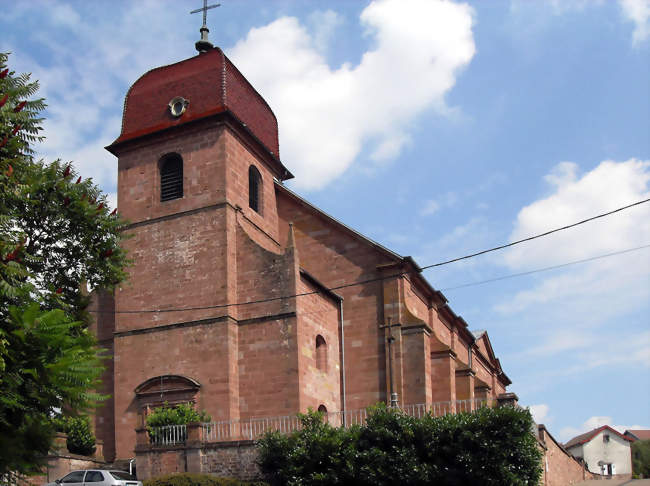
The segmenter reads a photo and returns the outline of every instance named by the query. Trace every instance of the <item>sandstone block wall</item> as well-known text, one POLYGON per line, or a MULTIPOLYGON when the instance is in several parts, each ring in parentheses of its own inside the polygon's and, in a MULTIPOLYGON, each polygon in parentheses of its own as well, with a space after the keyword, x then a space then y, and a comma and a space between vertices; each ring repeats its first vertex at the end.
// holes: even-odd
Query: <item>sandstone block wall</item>
POLYGON ((56 435, 52 449, 45 460, 45 466, 42 470, 42 474, 28 477, 23 486, 40 486, 59 479, 73 471, 83 469, 103 469, 106 465, 105 461, 102 459, 103 443, 98 440, 96 446, 96 454, 92 457, 82 456, 69 453, 66 446, 66 435, 60 433, 56 435))
POLYGON ((538 425, 538 437, 543 447, 544 456, 542 462, 543 475, 542 477, 541 486, 567 486, 581 482, 587 479, 593 479, 595 476, 585 469, 583 464, 579 462, 572 456, 559 444, 555 440, 543 425, 538 425))
POLYGON ((254 480, 259 479, 260 473, 256 463, 257 455, 254 441, 236 441, 204 444, 199 447, 194 446, 163 449, 158 449, 151 447, 142 448, 137 451, 138 480, 143 480, 167 474, 187 472, 209 474, 224 477, 232 477, 242 480, 254 480))
MULTIPOLYGON (((329 411, 338 411, 342 409, 341 394, 341 360, 339 344, 339 314, 338 303, 326 294, 317 293, 298 298, 297 302, 298 310, 298 364, 301 371, 298 386, 300 397, 300 411, 304 411, 310 407, 316 410, 322 405, 329 411), (317 336, 322 337, 321 344, 317 349, 317 336)), ((299 282, 298 293, 306 293, 318 291, 318 287, 303 276, 299 282)))
POLYGON ((199 470, 188 470, 187 465, 187 456, 185 447, 173 449, 161 450, 152 449, 145 451, 138 451, 136 455, 137 471, 137 476, 140 481, 159 476, 175 473, 194 472, 202 472, 199 470))
POLYGON ((210 474, 227 477, 234 477, 244 481, 260 479, 260 472, 256 462, 258 455, 253 441, 240 441, 235 443, 221 443, 206 447, 201 452, 201 470, 210 474))

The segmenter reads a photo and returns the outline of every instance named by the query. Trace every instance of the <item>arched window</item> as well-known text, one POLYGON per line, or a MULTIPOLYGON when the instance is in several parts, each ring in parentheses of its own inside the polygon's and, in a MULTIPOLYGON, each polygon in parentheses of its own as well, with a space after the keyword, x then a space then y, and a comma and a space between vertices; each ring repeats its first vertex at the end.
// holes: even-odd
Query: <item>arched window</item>
POLYGON ((251 165, 249 168, 249 207, 261 214, 261 191, 262 181, 261 174, 255 166, 251 165))
POLYGON ((328 423, 329 421, 329 417, 327 409, 325 405, 321 404, 318 408, 317 411, 323 414, 322 419, 325 423, 328 423))
POLYGON ((327 372, 327 345, 325 340, 321 334, 316 337, 316 367, 322 371, 327 372))
POLYGON ((183 197, 183 160, 180 155, 173 153, 164 156, 160 162, 161 201, 166 201, 183 197))

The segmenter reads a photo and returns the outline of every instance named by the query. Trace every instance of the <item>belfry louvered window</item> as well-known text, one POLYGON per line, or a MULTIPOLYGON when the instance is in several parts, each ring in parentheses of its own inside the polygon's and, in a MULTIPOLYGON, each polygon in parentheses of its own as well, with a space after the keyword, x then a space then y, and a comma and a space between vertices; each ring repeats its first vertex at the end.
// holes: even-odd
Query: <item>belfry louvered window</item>
POLYGON ((176 154, 168 154, 161 160, 160 167, 161 195, 161 201, 166 201, 183 197, 183 161, 180 155, 176 154))
POLYGON ((251 165, 249 168, 249 207, 256 211, 256 212, 261 213, 261 206, 260 202, 262 180, 261 175, 256 167, 251 165))

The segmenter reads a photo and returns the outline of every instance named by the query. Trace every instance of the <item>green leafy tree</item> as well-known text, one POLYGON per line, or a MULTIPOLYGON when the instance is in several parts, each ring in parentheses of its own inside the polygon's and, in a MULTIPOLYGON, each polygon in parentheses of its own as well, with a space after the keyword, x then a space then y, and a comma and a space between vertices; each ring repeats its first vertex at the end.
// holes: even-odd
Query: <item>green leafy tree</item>
POLYGON ((510 407, 495 409, 483 408, 471 413, 450 414, 440 417, 413 418, 397 410, 379 406, 371 409, 365 425, 345 429, 332 427, 324 422, 318 413, 310 413, 301 417, 302 429, 289 435, 269 432, 258 442, 259 464, 265 478, 272 486, 279 485, 413 485, 435 484, 440 486, 473 485, 497 486, 504 485, 518 486, 538 484, 541 473, 541 453, 531 432, 532 420, 528 411, 510 407))
POLYGON ((106 197, 92 182, 77 175, 71 165, 56 161, 50 164, 34 160, 33 144, 42 140, 39 114, 45 107, 43 99, 33 99, 39 87, 27 74, 17 75, 7 67, 8 56, 0 53, 0 476, 37 472, 52 440, 55 428, 53 418, 63 410, 75 413, 89 409, 102 397, 93 392, 102 370, 100 353, 95 339, 87 329, 89 318, 87 311, 88 299, 80 289, 87 284, 109 288, 125 278, 126 256, 119 246, 124 222, 106 207, 106 197))
POLYGON ((637 478, 650 478, 650 440, 645 440, 643 441, 637 441, 633 443, 631 447, 632 451, 632 458, 633 472, 637 478))

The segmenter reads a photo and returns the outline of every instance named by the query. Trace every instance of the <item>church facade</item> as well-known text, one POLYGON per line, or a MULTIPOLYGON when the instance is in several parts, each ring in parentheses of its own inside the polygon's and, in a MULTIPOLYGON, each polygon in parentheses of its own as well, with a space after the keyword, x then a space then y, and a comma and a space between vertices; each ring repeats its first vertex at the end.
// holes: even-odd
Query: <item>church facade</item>
POLYGON ((292 175, 280 159, 277 121, 270 107, 219 48, 208 48, 195 57, 148 72, 133 84, 126 96, 121 134, 107 149, 118 158, 118 208, 128 223, 125 245, 131 259, 130 278, 111 295, 99 294, 96 330, 101 345, 111 353, 101 391, 112 396, 95 416, 96 436, 103 441, 107 461, 133 458, 137 429, 153 406, 191 402, 218 421, 287 415, 313 408, 333 412, 355 410, 396 398, 403 405, 495 398, 511 383, 494 354, 486 331, 471 332, 466 322, 452 311, 444 295, 425 280, 416 262, 379 245, 318 209, 283 185, 292 175))

